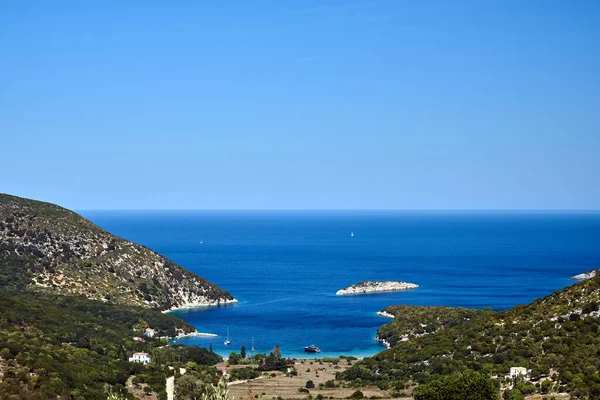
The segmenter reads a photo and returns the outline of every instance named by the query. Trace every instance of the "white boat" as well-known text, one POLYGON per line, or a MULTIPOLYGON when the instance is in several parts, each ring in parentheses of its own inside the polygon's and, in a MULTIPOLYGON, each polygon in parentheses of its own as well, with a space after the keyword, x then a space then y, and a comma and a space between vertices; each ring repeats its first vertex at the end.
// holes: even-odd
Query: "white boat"
POLYGON ((304 347, 304 351, 306 352, 317 353, 321 352, 321 351, 318 347, 314 345, 312 345, 304 347))
POLYGON ((252 336, 252 346, 250 350, 252 352, 256 351, 255 350, 254 343, 254 339, 252 336))
POLYGON ((229 336, 230 338, 229 333, 229 329, 227 326, 227 338, 224 342, 224 345, 229 345, 231 342, 229 336))
POLYGON ((354 237, 354 233, 352 231, 350 235, 352 237, 354 237))
POLYGON ((203 240, 201 239, 199 242, 199 244, 203 244, 203 240))

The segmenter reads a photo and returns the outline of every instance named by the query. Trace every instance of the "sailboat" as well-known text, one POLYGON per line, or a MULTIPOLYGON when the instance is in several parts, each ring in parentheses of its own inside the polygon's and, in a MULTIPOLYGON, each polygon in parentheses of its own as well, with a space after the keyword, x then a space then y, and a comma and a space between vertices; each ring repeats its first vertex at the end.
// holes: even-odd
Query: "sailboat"
POLYGON ((203 240, 201 239, 200 238, 199 244, 203 244, 203 240))
POLYGON ((231 343, 230 338, 229 331, 229 327, 227 327, 227 338, 224 342, 224 345, 229 345, 231 343))
POLYGON ((354 233, 352 231, 350 235, 352 237, 354 237, 354 233))
POLYGON ((256 351, 255 350, 254 343, 254 339, 252 336, 252 346, 250 350, 252 352, 256 351))

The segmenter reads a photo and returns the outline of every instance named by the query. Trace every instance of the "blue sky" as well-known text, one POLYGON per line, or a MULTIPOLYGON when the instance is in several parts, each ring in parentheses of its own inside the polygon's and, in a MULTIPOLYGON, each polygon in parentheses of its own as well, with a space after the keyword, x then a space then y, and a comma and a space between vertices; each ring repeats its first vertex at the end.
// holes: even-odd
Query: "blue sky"
POLYGON ((600 2, 572 0, 487 1, 317 0, 295 1, 49 1, 0 1, 0 191, 55 202, 75 209, 599 209, 600 197, 600 2))

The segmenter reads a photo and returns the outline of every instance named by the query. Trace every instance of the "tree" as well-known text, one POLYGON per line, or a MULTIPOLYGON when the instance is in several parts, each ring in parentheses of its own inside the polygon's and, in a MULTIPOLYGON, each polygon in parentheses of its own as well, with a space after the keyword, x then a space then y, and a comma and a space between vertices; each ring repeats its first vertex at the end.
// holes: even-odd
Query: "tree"
POLYGON ((278 345, 275 345, 275 346, 271 352, 272 355, 279 359, 281 358, 281 353, 280 349, 278 345))
POLYGON ((176 379, 175 383, 178 395, 182 398, 199 398, 204 392, 203 388, 204 386, 202 381, 201 381, 195 376, 191 374, 186 374, 176 379))
POLYGON ((503 394, 503 400, 522 400, 525 398, 523 394, 517 389, 506 389, 503 394))
POLYGON ((443 376, 428 383, 417 387, 414 392, 414 400, 435 400, 439 399, 452 400, 498 400, 498 390, 494 381, 490 378, 477 372, 468 370, 463 373, 459 373, 443 376))
POLYGON ((241 348, 240 355, 242 359, 245 359, 246 357, 246 349, 244 345, 242 345, 241 348))
POLYGON ((315 388, 315 385, 313 381, 312 380, 308 380, 305 385, 306 388, 309 389, 315 388))
POLYGON ((142 333, 148 326, 148 324, 145 320, 140 318, 137 323, 136 322, 133 326, 133 329, 134 331, 142 333))
POLYGON ((239 363, 240 359, 240 355, 234 352, 233 352, 229 354, 228 362, 232 365, 236 365, 239 363))

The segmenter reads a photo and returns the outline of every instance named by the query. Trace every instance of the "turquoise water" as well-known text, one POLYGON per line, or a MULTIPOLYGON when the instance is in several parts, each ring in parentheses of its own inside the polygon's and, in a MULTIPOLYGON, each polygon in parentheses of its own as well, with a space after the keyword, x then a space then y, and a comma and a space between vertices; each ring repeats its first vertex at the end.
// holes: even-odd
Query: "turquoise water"
POLYGON ((600 214, 569 214, 402 212, 306 212, 110 211, 89 211, 82 214, 110 232, 147 246, 226 289, 239 299, 239 303, 226 306, 174 312, 195 326, 199 331, 219 334, 220 338, 187 338, 181 343, 208 347, 212 342, 215 352, 226 355, 244 345, 249 349, 253 336, 257 352, 268 352, 278 343, 284 356, 301 357, 311 355, 303 352, 303 346, 314 344, 322 349, 320 356, 348 355, 369 356, 384 348, 374 340, 377 328, 389 320, 374 313, 393 304, 440 305, 502 309, 529 302, 572 283, 568 277, 600 266, 600 214), (420 284, 420 289, 402 292, 335 297, 336 290, 363 280, 400 280, 420 284), (232 344, 223 346, 228 326, 232 344))

